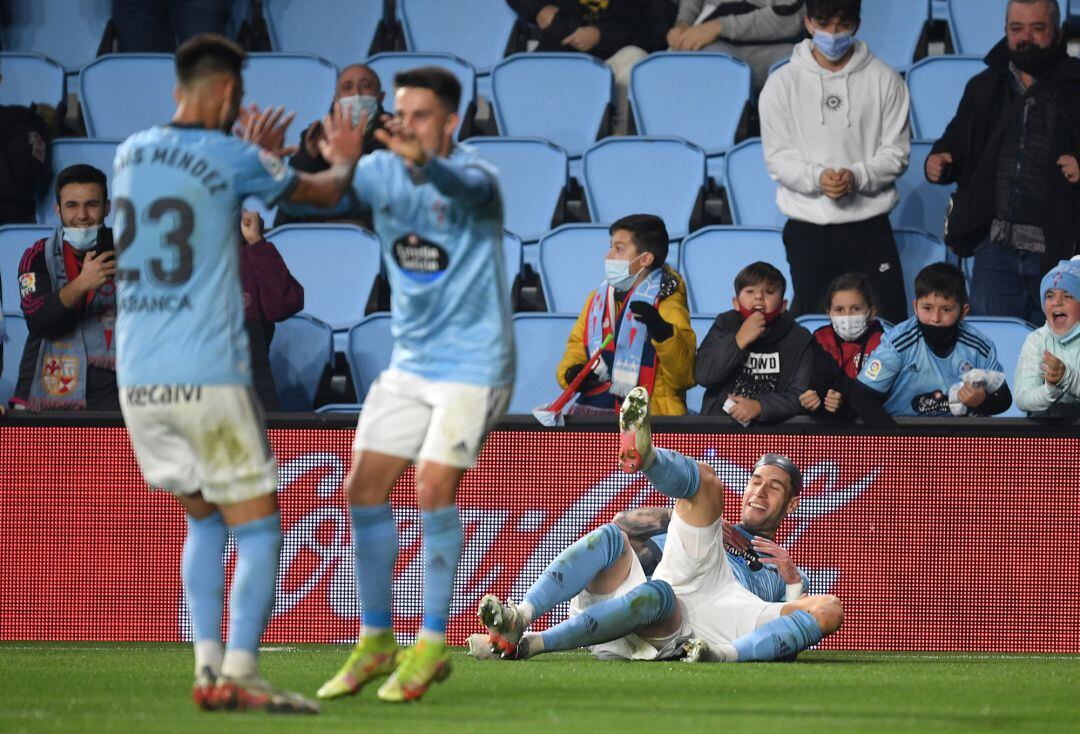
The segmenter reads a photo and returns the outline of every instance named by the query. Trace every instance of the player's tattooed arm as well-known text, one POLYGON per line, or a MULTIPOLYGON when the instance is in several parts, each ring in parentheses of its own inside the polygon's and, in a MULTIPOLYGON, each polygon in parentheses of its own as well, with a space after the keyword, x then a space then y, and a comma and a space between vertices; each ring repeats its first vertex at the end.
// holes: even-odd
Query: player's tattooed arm
POLYGON ((666 532, 671 519, 672 510, 668 508, 656 507, 644 507, 618 513, 613 519, 613 523, 625 532, 630 538, 632 545, 642 544, 652 537, 666 532))

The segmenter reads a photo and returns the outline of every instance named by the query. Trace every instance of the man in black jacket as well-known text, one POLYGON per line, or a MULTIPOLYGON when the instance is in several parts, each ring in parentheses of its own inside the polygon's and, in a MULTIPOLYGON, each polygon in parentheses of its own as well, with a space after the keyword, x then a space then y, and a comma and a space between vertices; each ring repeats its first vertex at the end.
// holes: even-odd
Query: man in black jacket
POLYGON ((1060 28, 1059 5, 1053 0, 1009 0, 1005 37, 985 58, 989 68, 969 81, 956 115, 926 161, 925 174, 931 183, 958 184, 946 228, 946 242, 961 256, 975 255, 971 289, 972 313, 982 315, 1013 316, 1042 324, 1040 277, 1058 262, 1076 253, 1080 205, 1080 128, 1080 61, 1068 57, 1060 28))
POLYGON ((47 161, 48 128, 45 123, 32 108, 19 106, 0 106, 0 225, 16 223, 33 223, 35 219, 35 208, 36 198, 48 181, 51 173, 47 161))

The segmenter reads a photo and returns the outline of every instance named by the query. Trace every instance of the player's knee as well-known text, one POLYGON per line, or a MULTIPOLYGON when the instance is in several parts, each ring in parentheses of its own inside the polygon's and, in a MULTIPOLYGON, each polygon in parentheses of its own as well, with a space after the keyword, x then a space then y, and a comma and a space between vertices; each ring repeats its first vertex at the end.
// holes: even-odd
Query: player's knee
POLYGON ((639 621, 641 626, 654 625, 669 619, 676 609, 676 596, 670 584, 662 580, 653 579, 642 584, 629 593, 631 609, 640 612, 639 621))
POLYGON ((588 533, 583 539, 588 547, 599 546, 603 553, 605 560, 604 568, 608 568, 616 563, 630 545, 628 536, 617 526, 612 523, 607 523, 588 533))
POLYGON ((422 477, 418 475, 416 481, 417 504, 420 510, 429 511, 443 508, 454 504, 456 484, 429 477, 422 477))
POLYGON ((722 499, 724 495, 724 485, 710 465, 698 461, 698 468, 700 480, 697 495, 700 497, 710 497, 722 499))
POLYGON ((815 599, 815 604, 810 610, 822 631, 823 635, 829 635, 837 631, 843 623, 844 615, 842 601, 835 595, 824 595, 815 599))

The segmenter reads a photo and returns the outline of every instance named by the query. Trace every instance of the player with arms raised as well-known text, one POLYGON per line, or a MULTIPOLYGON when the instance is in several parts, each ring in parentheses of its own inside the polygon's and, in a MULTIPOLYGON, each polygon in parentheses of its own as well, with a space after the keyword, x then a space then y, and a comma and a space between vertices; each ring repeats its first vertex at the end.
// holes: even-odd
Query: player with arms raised
MULTIPOLYGON (((273 607, 281 534, 276 501, 277 467, 266 439, 262 416, 253 397, 235 231, 243 198, 255 194, 270 204, 282 198, 323 206, 334 205, 348 189, 361 147, 362 134, 340 110, 325 121, 327 136, 322 152, 333 167, 316 175, 297 174, 271 152, 229 135, 241 108, 244 52, 220 36, 202 35, 185 42, 176 53, 178 108, 171 122, 132 135, 117 149, 114 201, 118 282, 117 372, 123 416, 146 482, 173 493, 186 512, 188 531, 182 555, 182 580, 191 615, 197 667, 193 698, 201 708, 259 709, 277 712, 317 712, 318 705, 296 694, 277 690, 257 674, 257 646, 273 607), (229 530, 236 538, 237 558, 230 598, 228 645, 223 650, 221 633, 224 587, 222 556, 229 530)), ((281 109, 259 113, 255 107, 250 113, 245 136, 279 151, 290 116, 281 121, 281 109)))

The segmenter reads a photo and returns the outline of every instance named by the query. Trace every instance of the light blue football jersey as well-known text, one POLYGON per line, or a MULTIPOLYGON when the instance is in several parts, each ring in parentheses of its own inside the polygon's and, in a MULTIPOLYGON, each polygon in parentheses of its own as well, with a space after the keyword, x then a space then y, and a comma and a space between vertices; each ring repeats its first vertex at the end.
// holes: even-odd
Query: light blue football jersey
POLYGON ((917 317, 912 317, 898 325, 884 336, 880 344, 867 361, 858 379, 863 384, 877 392, 888 395, 882 407, 892 416, 951 416, 948 403, 948 391, 954 385, 962 381, 963 374, 972 369, 980 369, 1004 372, 992 341, 964 320, 959 320, 959 334, 953 351, 947 357, 939 357, 930 349, 922 335, 917 317))
POLYGON ((120 145, 115 156, 112 204, 117 255, 118 313, 116 324, 118 384, 122 387, 160 384, 251 385, 251 373, 248 340, 243 326, 244 308, 239 272, 239 230, 241 201, 248 195, 256 195, 271 205, 292 189, 297 175, 278 158, 232 136, 202 128, 168 125, 137 132, 120 145))
POLYGON ((505 387, 513 382, 514 352, 509 291, 503 260, 502 204, 495 171, 466 145, 456 145, 447 162, 454 167, 477 167, 491 176, 494 193, 490 200, 472 209, 444 195, 418 170, 407 167, 400 157, 388 151, 377 151, 361 159, 355 174, 354 187, 358 197, 372 208, 374 227, 381 241, 383 262, 391 288, 391 325, 395 343, 389 366, 433 381, 458 382, 489 387, 505 387))

